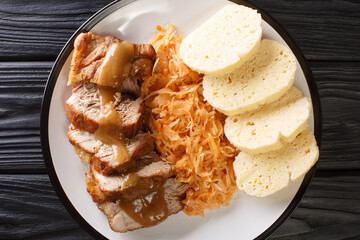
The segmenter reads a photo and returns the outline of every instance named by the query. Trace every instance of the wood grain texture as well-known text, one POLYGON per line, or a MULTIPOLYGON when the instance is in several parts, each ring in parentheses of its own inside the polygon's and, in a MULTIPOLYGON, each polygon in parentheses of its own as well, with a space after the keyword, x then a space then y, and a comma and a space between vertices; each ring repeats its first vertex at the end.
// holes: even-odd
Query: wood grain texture
MULTIPOLYGON (((32 60, 54 60, 63 46, 76 29, 95 12, 112 1, 110 0, 94 1, 50 0, 46 1, 36 0, 29 1, 23 0, 11 1, 7 0, 0 1, 0 60, 6 61, 11 59, 32 60)), ((252 0, 248 2, 254 3, 263 9, 281 23, 300 46, 307 58, 313 60, 325 60, 330 61, 337 60, 360 61, 360 7, 357 0, 313 0, 309 1, 299 0, 280 0, 274 1, 252 0)))
MULTIPOLYGON (((0 239, 92 239, 68 214, 55 193, 46 174, 41 152, 39 121, 41 100, 46 80, 54 60, 67 40, 81 24, 93 14, 112 0, 91 1, 87 0, 15 0, 1 0, 0 6, 0 239)), ((303 51, 311 65, 320 93, 323 110, 323 131, 321 154, 317 167, 317 171, 306 195, 289 220, 277 231, 272 235, 271 239, 289 240, 306 239, 360 239, 360 110, 360 2, 356 0, 248 0, 263 9, 282 24, 303 51)))
POLYGON ((358 0, 278 0, 274 1, 260 0, 252 0, 250 1, 263 9, 278 21, 291 35, 309 60, 344 61, 360 61, 360 6, 358 0))
POLYGON ((323 170, 360 169, 360 113, 359 109, 360 103, 360 80, 358 76, 360 75, 360 63, 326 62, 311 62, 311 67, 313 71, 319 91, 322 105, 323 121, 322 139, 321 158, 319 162, 318 169, 323 170))
MULTIPOLYGON (((20 173, 24 172, 45 173, 45 169, 42 158, 40 142, 39 121, 42 93, 53 62, 13 62, 11 63, 0 63, 0 98, 2 102, 0 109, 0 173, 20 173)), ((360 169, 360 111, 357 110, 360 105, 360 87, 358 77, 360 73, 360 62, 311 62, 311 67, 319 88, 323 110, 323 133, 321 155, 318 165, 318 170, 345 170, 360 169)))
MULTIPOLYGON (((2 174, 0 177, 0 239, 89 239, 89 237, 77 224, 65 210, 53 190, 47 175, 6 175, 2 174)), ((360 183, 360 177, 359 172, 353 172, 346 176, 328 175, 316 174, 306 195, 299 206, 288 221, 276 232, 272 235, 271 239, 342 239, 360 236, 360 228, 358 228, 360 220, 360 208, 358 203, 360 199, 360 192, 357 190, 360 183)))
POLYGON ((2 62, 0 64, 0 163, 0 172, 15 172, 19 173, 34 172, 38 172, 45 173, 44 163, 43 163, 41 150, 39 124, 40 109, 43 92, 47 77, 52 66, 52 62, 14 62, 10 63, 2 62))
POLYGON ((0 62, 0 99, 1 103, 0 110, 0 117, 1 123, 0 127, 6 129, 17 129, 22 127, 31 128, 39 128, 39 113, 44 89, 48 75, 52 66, 52 62, 0 62))
POLYGON ((15 1, 9 0, 4 0, 0 2, 0 60, 4 61, 15 60, 54 60, 64 45, 78 27, 92 15, 106 5, 113 1, 109 0, 85 1, 61 0, 50 0, 46 1, 38 0, 19 0, 15 1))
POLYGON ((59 200, 52 187, 47 175, 0 175, 0 239, 53 239, 91 239, 72 218, 67 212, 59 200))
POLYGON ((359 189, 360 183, 360 172, 358 171, 343 173, 316 173, 314 178, 310 185, 309 189, 298 207, 294 212, 289 220, 277 231, 273 234, 272 238, 280 240, 291 239, 291 240, 314 239, 360 239, 360 193, 359 189))

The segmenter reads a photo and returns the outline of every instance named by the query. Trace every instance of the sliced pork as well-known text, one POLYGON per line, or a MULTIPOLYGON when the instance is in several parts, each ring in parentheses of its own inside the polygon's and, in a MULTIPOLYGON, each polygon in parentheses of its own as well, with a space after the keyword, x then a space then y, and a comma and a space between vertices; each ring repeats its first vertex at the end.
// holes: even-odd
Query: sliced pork
MULTIPOLYGON (((74 86, 72 95, 66 102, 66 115, 74 126, 76 128, 92 133, 94 133, 99 126, 98 117, 100 110, 100 100, 97 93, 96 84, 90 83, 79 83, 74 86)), ((115 96, 117 97, 115 110, 120 113, 122 120, 118 127, 121 127, 124 135, 128 138, 133 137, 139 130, 142 126, 143 114, 144 110, 142 106, 142 99, 138 98, 136 99, 129 95, 119 93, 115 96)))
POLYGON ((169 215, 177 213, 183 209, 182 201, 185 197, 186 185, 175 181, 172 177, 174 173, 171 165, 161 160, 154 150, 154 138, 149 134, 141 131, 144 111, 140 94, 140 85, 144 79, 151 76, 156 56, 154 48, 149 44, 135 44, 110 36, 100 36, 89 33, 82 33, 75 39, 74 50, 68 82, 73 88, 73 93, 66 103, 66 114, 71 122, 68 132, 69 141, 75 146, 75 150, 89 165, 85 175, 87 189, 93 200, 108 218, 110 226, 116 232, 126 232, 145 227, 153 226, 165 220, 169 215))
POLYGON ((149 133, 139 133, 134 137, 129 139, 125 139, 125 146, 129 154, 129 158, 126 162, 122 163, 117 162, 114 156, 114 150, 112 146, 103 143, 95 138, 94 134, 84 131, 77 129, 73 126, 70 126, 68 130, 68 136, 70 143, 77 147, 81 149, 85 152, 93 155, 92 159, 92 163, 95 169, 102 174, 107 175, 114 173, 116 171, 120 172, 127 168, 128 164, 131 164, 131 161, 140 158, 148 153, 152 152, 154 149, 154 140, 149 133))
MULTIPOLYGON (((108 218, 110 226, 114 231, 119 232, 123 232, 132 231, 144 227, 133 219, 120 207, 119 200, 115 202, 109 201, 98 205, 99 209, 103 211, 108 218)), ((185 184, 175 182, 173 178, 169 178, 163 186, 164 190, 164 196, 168 212, 168 216, 179 212, 183 209, 183 205, 181 201, 184 199, 184 194, 187 188, 185 184)))
POLYGON ((119 198, 123 194, 129 194, 125 191, 132 188, 134 184, 136 184, 139 178, 149 184, 160 184, 164 179, 173 175, 173 171, 170 165, 161 160, 156 153, 152 152, 135 161, 134 167, 134 171, 130 171, 119 174, 115 174, 106 176, 100 173, 91 164, 86 174, 87 189, 95 202, 100 203, 107 201, 114 201, 119 198))
POLYGON ((127 78, 123 80, 123 88, 122 92, 126 93, 131 94, 137 97, 140 96, 140 86, 137 80, 135 79, 129 78, 127 78))
MULTIPOLYGON (((68 85, 83 81, 88 82, 93 82, 105 86, 110 86, 101 81, 101 73, 104 61, 108 59, 107 52, 112 50, 114 44, 120 44, 124 41, 112 36, 99 36, 88 32, 79 34, 75 40, 74 45, 74 50, 69 77, 68 85)), ((127 59, 130 63, 130 65, 125 67, 127 70, 119 76, 121 82, 123 79, 128 78, 142 79, 151 76, 152 68, 157 54, 151 44, 129 44, 132 45, 131 53, 131 57, 127 59)), ((127 53, 126 49, 120 53, 123 55, 127 53)))

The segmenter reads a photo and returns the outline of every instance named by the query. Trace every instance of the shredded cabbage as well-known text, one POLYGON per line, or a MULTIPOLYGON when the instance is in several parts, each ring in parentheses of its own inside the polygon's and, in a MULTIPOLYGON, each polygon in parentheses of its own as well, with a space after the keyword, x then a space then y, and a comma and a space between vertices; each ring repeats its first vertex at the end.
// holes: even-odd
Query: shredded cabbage
POLYGON ((153 38, 151 42, 157 52, 157 57, 152 76, 144 81, 142 85, 142 92, 147 110, 146 122, 156 140, 156 146, 162 159, 173 165, 176 172, 176 180, 188 184, 189 188, 186 193, 184 212, 188 215, 199 215, 204 216, 204 209, 215 209, 229 204, 236 189, 235 177, 233 169, 233 162, 237 152, 225 137, 223 127, 225 117, 210 106, 204 99, 202 93, 202 75, 193 71, 184 64, 179 53, 179 48, 183 37, 175 33, 175 26, 169 25, 164 29, 157 25, 158 32, 153 38))

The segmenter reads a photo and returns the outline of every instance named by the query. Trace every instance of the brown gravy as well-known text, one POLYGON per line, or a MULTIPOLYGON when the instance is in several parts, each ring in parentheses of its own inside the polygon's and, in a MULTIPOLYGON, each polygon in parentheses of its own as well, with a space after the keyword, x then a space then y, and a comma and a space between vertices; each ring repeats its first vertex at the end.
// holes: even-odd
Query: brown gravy
MULTIPOLYGON (((123 174, 127 176, 124 185, 127 189, 126 194, 123 195, 119 202, 120 206, 130 217, 143 226, 147 227, 155 225, 165 220, 168 216, 168 210, 164 195, 164 190, 163 186, 165 179, 141 179, 135 172, 136 164, 134 160, 131 164, 127 164, 123 174)), ((95 138, 113 147, 115 154, 116 161, 123 163, 128 161, 130 157, 124 143, 124 139, 121 126, 122 122, 122 118, 115 108, 115 93, 120 90, 117 88, 98 86, 97 90, 100 100, 100 113, 98 117, 99 121, 99 126, 95 133, 95 138)), ((107 74, 103 73, 105 77, 107 74)))
POLYGON ((102 63, 100 66, 100 70, 98 74, 97 83, 98 85, 107 86, 122 86, 122 80, 128 76, 131 69, 132 62, 134 57, 134 45, 127 41, 120 41, 122 42, 117 42, 110 44, 110 45, 102 63))
POLYGON ((125 146, 122 134, 122 127, 121 129, 122 121, 122 116, 116 111, 115 106, 115 102, 114 95, 117 90, 109 87, 104 87, 98 86, 97 89, 100 100, 100 112, 98 118, 99 122, 99 126, 95 132, 95 138, 111 146, 114 150, 115 159, 120 163, 124 163, 128 161, 130 157, 125 146))
POLYGON ((133 219, 144 227, 148 227, 153 226, 165 220, 168 216, 168 210, 164 195, 163 181, 158 182, 152 181, 149 183, 142 179, 139 179, 136 185, 131 189, 129 194, 125 194, 119 201, 120 207, 133 219))

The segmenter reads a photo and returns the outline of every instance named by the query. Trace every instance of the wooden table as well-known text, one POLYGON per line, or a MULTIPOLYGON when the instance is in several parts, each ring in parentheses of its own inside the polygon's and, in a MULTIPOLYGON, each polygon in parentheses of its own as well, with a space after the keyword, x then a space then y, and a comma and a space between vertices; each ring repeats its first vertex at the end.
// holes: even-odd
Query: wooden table
MULTIPOLYGON (((80 25, 91 15, 110 2, 110 0, 97 1, 85 0, 0 0, 0 176, 0 239, 89 239, 90 237, 70 216, 60 202, 51 185, 43 162, 40 142, 39 121, 40 106, 44 88, 49 72, 56 57, 67 40, 80 25)), ((262 8, 280 22, 295 40, 309 61, 320 92, 323 111, 323 133, 321 154, 313 180, 304 198, 289 220, 276 232, 272 235, 271 239, 360 239, 360 0, 252 0, 251 2, 262 8)))

